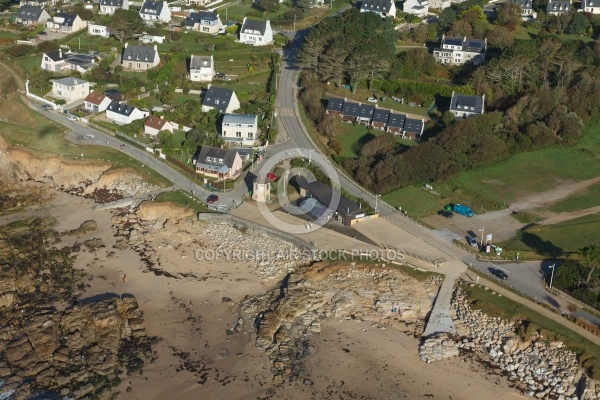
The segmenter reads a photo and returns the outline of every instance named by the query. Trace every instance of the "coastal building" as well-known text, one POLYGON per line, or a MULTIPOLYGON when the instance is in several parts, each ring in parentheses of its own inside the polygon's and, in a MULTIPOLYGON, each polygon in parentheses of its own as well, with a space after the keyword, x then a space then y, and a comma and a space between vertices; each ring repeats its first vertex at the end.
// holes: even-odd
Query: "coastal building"
POLYGON ((106 15, 113 15, 117 9, 121 9, 128 10, 129 8, 129 0, 100 0, 100 5, 99 14, 106 15))
POLYGON ((87 21, 83 21, 77 14, 75 14, 60 12, 53 17, 47 20, 46 25, 47 28, 53 31, 57 31, 67 33, 77 32, 78 31, 87 28, 87 21))
POLYGON ((52 81, 52 96, 56 98, 65 100, 68 103, 84 99, 90 94, 90 83, 81 79, 71 77, 68 77, 52 81))
POLYGON ((108 38, 110 36, 110 32, 108 27, 103 25, 92 24, 88 24, 88 35, 93 36, 99 36, 104 38, 108 38))
POLYGON ((192 30, 204 33, 211 34, 217 34, 222 31, 223 27, 219 14, 212 12, 201 11, 199 12, 191 12, 186 21, 186 28, 192 30))
POLYGON ((144 71, 157 66, 161 60, 156 45, 153 46, 130 45, 126 42, 122 54, 121 64, 125 70, 144 71))
POLYGON ((51 18, 49 14, 42 8, 38 6, 26 5, 20 7, 16 14, 15 22, 19 24, 30 26, 36 26, 39 24, 46 24, 47 20, 51 18))
POLYGON ((96 113, 105 111, 112 101, 109 97, 102 93, 98 92, 92 92, 84 99, 84 109, 91 113, 96 113))
POLYGON ((171 11, 169 8, 167 1, 160 1, 146 0, 142 5, 139 13, 141 18, 148 23, 160 22, 167 23, 171 20, 171 11))
POLYGON ((535 18, 537 17, 537 13, 533 10, 533 0, 511 0, 509 1, 513 4, 518 5, 521 7, 521 14, 523 19, 535 18))
POLYGON ((168 121, 164 119, 164 117, 149 116, 146 120, 144 124, 144 132, 149 135, 156 136, 161 131, 168 131, 172 134, 176 127, 168 121))
POLYGON ((428 13, 429 5, 429 0, 405 0, 403 4, 403 12, 414 15, 419 16, 424 16, 428 13))
POLYGON ((263 21, 255 20, 251 20, 245 17, 240 31, 240 42, 256 46, 261 46, 271 44, 273 43, 273 32, 269 20, 263 21))
POLYGON ((581 12, 585 12, 593 14, 600 14, 600 0, 582 0, 581 3, 580 10, 581 12))
POLYGON ((476 65, 480 65, 484 62, 487 45, 487 39, 473 39, 465 37, 461 38, 451 37, 447 37, 443 34, 442 38, 440 48, 435 48, 433 54, 437 61, 445 65, 461 65, 467 63, 472 63, 476 65))
POLYGON ((98 66, 95 56, 77 53, 69 51, 64 53, 61 48, 49 51, 43 54, 40 67, 41 69, 53 72, 68 70, 78 71, 76 72, 84 73, 98 66))
POLYGON ((453 91, 449 110, 454 114, 456 118, 466 118, 474 116, 484 114, 484 107, 485 95, 478 96, 476 95, 468 95, 457 93, 453 91))
POLYGON ((207 146, 202 146, 198 155, 193 161, 197 173, 201 173, 205 175, 222 179, 227 179, 235 177, 242 169, 242 160, 238 152, 232 149, 223 149, 207 146))
POLYGON ((360 11, 364 13, 365 12, 371 12, 375 13, 383 18, 389 17, 394 18, 396 17, 396 8, 394 0, 363 0, 361 4, 360 11))
POLYGON ((208 89, 205 94, 202 104, 202 111, 207 112, 213 109, 217 109, 221 114, 231 113, 240 108, 240 103, 234 91, 230 89, 221 88, 209 85, 208 89))
POLYGON ((221 129, 221 139, 232 144, 243 146, 254 146, 258 139, 258 119, 256 115, 240 114, 225 114, 222 120, 221 129))
POLYGON ((129 124, 135 120, 142 119, 148 117, 149 113, 148 111, 143 111, 133 106, 128 105, 117 101, 112 101, 109 105, 106 110, 106 117, 111 120, 119 124, 129 124))
POLYGON ((200 56, 192 55, 190 61, 190 69, 189 80, 197 82, 208 82, 212 81, 216 74, 213 57, 212 55, 208 56, 200 56))

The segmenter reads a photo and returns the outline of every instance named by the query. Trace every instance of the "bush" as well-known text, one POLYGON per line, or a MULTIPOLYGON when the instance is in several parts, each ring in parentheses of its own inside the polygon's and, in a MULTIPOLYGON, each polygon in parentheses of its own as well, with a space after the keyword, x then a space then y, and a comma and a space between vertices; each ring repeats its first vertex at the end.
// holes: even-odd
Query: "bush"
POLYGON ((56 41, 44 41, 37 45, 37 48, 39 52, 43 52, 44 53, 49 51, 58 49, 59 47, 56 41))
POLYGON ((15 57, 20 57, 29 54, 33 51, 33 47, 32 46, 24 45, 16 45, 8 50, 9 54, 15 57))
POLYGON ((232 25, 226 28, 226 33, 230 35, 234 35, 237 34, 238 30, 238 25, 236 24, 234 25, 232 25))
POLYGON ((55 100, 54 103, 58 105, 62 105, 66 104, 66 101, 63 99, 57 99, 59 100, 55 100))

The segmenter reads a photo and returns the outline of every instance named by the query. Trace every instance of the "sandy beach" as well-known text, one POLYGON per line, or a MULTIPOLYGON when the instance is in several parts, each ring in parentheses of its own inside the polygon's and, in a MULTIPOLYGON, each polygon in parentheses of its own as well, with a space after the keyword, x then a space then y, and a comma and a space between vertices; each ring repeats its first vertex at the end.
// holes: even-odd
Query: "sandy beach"
MULTIPOLYGON (((78 228, 84 221, 93 220, 99 225, 96 230, 80 236, 65 238, 60 246, 100 237, 105 246, 93 251, 82 250, 79 254, 75 266, 86 272, 84 297, 129 293, 134 295, 143 311, 147 334, 161 339, 154 347, 156 359, 146 364, 142 375, 124 377, 123 382, 115 391, 121 392, 122 398, 146 400, 153 399, 225 398, 232 399, 326 399, 337 398, 388 399, 407 398, 478 399, 510 399, 520 397, 503 377, 491 377, 481 365, 459 358, 426 365, 417 355, 418 342, 409 329, 378 328, 365 321, 332 319, 324 320, 320 336, 313 338, 315 353, 305 361, 311 382, 296 382, 273 385, 269 358, 255 347, 253 335, 243 333, 227 335, 226 331, 238 318, 238 305, 245 297, 261 295, 274 286, 277 281, 261 279, 252 263, 196 260, 194 255, 197 250, 212 246, 201 233, 184 237, 162 233, 158 230, 143 239, 151 245, 152 253, 146 255, 161 271, 148 271, 148 261, 137 251, 117 244, 113 217, 122 211, 93 211, 94 201, 52 190, 55 197, 41 210, 25 214, 47 215, 56 218, 55 229, 59 232, 78 228)), ((175 210, 154 225, 161 227, 165 219, 185 215, 185 210, 175 210)))

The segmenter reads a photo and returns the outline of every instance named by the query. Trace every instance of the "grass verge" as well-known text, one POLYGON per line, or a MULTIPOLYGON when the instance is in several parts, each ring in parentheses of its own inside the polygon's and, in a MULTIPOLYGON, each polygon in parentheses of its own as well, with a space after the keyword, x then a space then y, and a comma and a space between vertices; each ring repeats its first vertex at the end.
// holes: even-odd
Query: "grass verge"
POLYGON ((207 208, 205 204, 198 199, 180 190, 170 191, 164 192, 158 195, 155 200, 157 202, 170 202, 186 207, 190 208, 197 212, 213 212, 207 208))

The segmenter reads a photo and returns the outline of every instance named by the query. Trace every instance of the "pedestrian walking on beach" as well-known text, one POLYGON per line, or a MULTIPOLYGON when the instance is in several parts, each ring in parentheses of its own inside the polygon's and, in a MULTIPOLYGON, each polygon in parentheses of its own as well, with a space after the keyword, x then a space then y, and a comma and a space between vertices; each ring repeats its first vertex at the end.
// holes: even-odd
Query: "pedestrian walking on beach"
POLYGON ((124 283, 127 283, 128 281, 127 275, 123 274, 122 278, 124 283))

